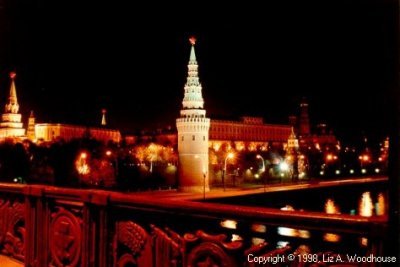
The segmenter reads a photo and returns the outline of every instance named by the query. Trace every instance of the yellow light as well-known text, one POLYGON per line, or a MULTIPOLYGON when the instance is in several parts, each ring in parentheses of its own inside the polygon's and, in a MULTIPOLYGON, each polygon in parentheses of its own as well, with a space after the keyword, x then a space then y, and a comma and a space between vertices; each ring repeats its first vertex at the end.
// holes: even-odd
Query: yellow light
POLYGON ((111 156, 112 152, 109 150, 106 151, 106 156, 111 156))
POLYGON ((221 221, 220 225, 225 228, 232 229, 236 229, 237 225, 237 221, 231 220, 223 220, 225 221, 221 221))
POLYGON ((234 153, 230 152, 229 154, 228 152, 228 158, 230 159, 234 158, 234 153))
POLYGON ((360 244, 365 247, 369 246, 368 245, 368 238, 362 237, 360 240, 360 244))
POLYGON ((323 239, 324 241, 336 243, 340 241, 341 238, 340 235, 339 235, 332 233, 326 233, 325 235, 324 233, 323 239))
POLYGON ((87 157, 87 153, 83 152, 80 154, 80 158, 82 159, 86 159, 87 157))
POLYGON ((265 225, 259 224, 252 224, 251 226, 251 230, 255 232, 262 233, 266 233, 267 228, 266 227, 265 225))
POLYGON ((234 234, 232 234, 231 242, 238 241, 242 241, 243 239, 240 235, 234 234))

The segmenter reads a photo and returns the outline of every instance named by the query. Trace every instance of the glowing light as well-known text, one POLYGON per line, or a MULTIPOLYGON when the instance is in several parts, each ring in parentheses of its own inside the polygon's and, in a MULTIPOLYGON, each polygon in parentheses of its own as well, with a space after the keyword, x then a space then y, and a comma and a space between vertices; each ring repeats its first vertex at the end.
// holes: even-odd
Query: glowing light
POLYGON ((307 239, 311 238, 310 237, 310 232, 307 230, 302 230, 285 227, 278 227, 277 230, 278 234, 282 236, 297 237, 307 239))
POLYGON ((375 171, 376 173, 380 173, 380 169, 378 168, 376 168, 375 171))
POLYGON ((368 238, 362 237, 360 240, 361 247, 362 246, 367 247, 368 245, 368 238))
POLYGON ((82 175, 86 175, 90 173, 90 168, 87 162, 88 154, 85 152, 81 152, 79 156, 75 163, 76 169, 78 173, 82 175))
POLYGON ((252 224, 251 226, 251 230, 255 232, 262 233, 266 233, 267 229, 268 228, 264 225, 260 224, 252 224))
POLYGON ((243 239, 240 235, 234 234, 232 234, 231 242, 238 241, 242 241, 243 239))
POLYGON ((289 242, 285 241, 278 241, 277 244, 277 248, 283 248, 289 245, 289 242))
POLYGON ((328 214, 338 214, 340 213, 338 208, 335 203, 332 199, 327 199, 327 201, 325 203, 325 212, 328 214))
POLYGON ((359 158, 361 161, 368 162, 370 160, 370 156, 366 154, 362 155, 360 155, 359 158))
POLYGON ((225 228, 230 229, 236 229, 237 225, 237 221, 231 220, 223 220, 225 221, 221 221, 220 225, 225 228))
POLYGON ((324 175, 324 171, 320 171, 320 174, 321 176, 324 175))
POLYGON ((259 174, 255 174, 254 177, 257 179, 260 177, 259 174))
POLYGON ((288 205, 286 205, 286 206, 281 208, 280 210, 285 211, 294 211, 294 208, 292 206, 288 205))
POLYGON ((190 43, 193 45, 195 45, 196 41, 196 38, 193 36, 189 38, 190 43))
POLYGON ((341 174, 340 173, 340 170, 336 170, 335 173, 337 175, 341 174))
POLYGON ((379 193, 378 196, 378 202, 376 204, 376 215, 380 216, 385 215, 386 206, 385 201, 386 203, 384 195, 381 193, 379 193))
POLYGON ((12 80, 13 79, 16 77, 16 72, 10 72, 9 76, 12 80))
POLYGON ((359 215, 362 216, 367 217, 371 217, 373 214, 373 205, 371 197, 370 192, 364 192, 361 197, 359 205, 359 215))
POLYGON ((278 234, 284 236, 296 237, 297 235, 296 230, 292 228, 284 227, 278 227, 277 230, 278 234))
POLYGON ((15 178, 12 180, 16 183, 19 181, 17 180, 19 179, 15 178))
POLYGON ((111 156, 112 152, 109 150, 106 151, 106 156, 111 156))
POLYGON ((366 174, 367 170, 366 169, 362 169, 361 172, 362 174, 366 174))
POLYGON ((332 161, 334 158, 335 157, 331 154, 329 154, 326 156, 326 160, 328 161, 332 161))
POLYGON ((232 159, 234 158, 234 153, 230 152, 229 154, 228 152, 227 158, 232 159))
POLYGON ((289 165, 285 162, 283 162, 279 164, 279 167, 281 171, 288 171, 289 169, 289 165))
POLYGON ((354 174, 354 170, 352 169, 350 169, 349 173, 352 174, 354 174))
POLYGON ((325 233, 323 236, 323 240, 329 242, 335 243, 340 242, 341 236, 337 234, 331 233, 325 233))
POLYGON ((261 238, 254 238, 256 237, 252 238, 252 244, 255 245, 259 245, 265 243, 265 239, 261 238))

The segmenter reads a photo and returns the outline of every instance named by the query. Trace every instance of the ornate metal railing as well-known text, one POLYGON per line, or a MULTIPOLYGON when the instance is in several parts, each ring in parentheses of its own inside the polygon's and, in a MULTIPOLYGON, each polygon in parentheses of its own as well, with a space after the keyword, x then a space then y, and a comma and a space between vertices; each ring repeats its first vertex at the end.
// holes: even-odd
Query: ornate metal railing
MULTIPOLYGON (((97 190, 87 190, 71 189, 34 185, 16 185, 0 184, 0 250, 2 254, 25 263, 25 266, 67 266, 71 267, 140 266, 278 266, 332 266, 340 260, 341 266, 358 266, 357 259, 352 262, 347 256, 383 256, 387 225, 385 217, 364 217, 345 215, 328 215, 319 213, 293 212, 262 208, 245 207, 171 199, 169 194, 157 192, 145 194, 127 194, 97 190), (259 260, 269 261, 260 265, 259 260)), ((379 266, 374 262, 367 266, 379 266)))

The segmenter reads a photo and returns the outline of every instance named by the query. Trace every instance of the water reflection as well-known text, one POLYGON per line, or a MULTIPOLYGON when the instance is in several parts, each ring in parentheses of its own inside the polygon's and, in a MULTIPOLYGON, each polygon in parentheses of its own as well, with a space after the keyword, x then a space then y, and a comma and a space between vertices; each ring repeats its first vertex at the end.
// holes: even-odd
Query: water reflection
POLYGON ((231 220, 223 220, 225 221, 221 221, 220 225, 225 228, 232 229, 236 229, 237 227, 237 221, 231 220))
POLYGON ((292 228, 284 227, 278 227, 277 230, 278 234, 282 236, 297 237, 306 239, 310 238, 310 232, 307 230, 301 230, 292 228))
POLYGON ((361 197, 359 205, 359 215, 362 216, 367 217, 371 217, 373 214, 373 205, 371 197, 369 190, 368 192, 364 192, 361 197))
POLYGON ((327 201, 325 203, 325 212, 328 214, 340 214, 339 208, 338 207, 332 199, 327 199, 327 201))

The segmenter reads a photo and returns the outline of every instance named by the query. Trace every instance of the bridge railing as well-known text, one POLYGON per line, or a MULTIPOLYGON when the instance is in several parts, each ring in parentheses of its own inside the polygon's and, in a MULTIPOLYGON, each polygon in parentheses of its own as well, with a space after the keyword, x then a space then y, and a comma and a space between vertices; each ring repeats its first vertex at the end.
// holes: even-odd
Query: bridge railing
MULTIPOLYGON (((273 209, 237 206, 172 199, 160 196, 157 192, 145 194, 127 194, 97 190, 83 190, 34 185, 0 184, 0 248, 1 254, 25 263, 25 266, 83 266, 105 267, 110 266, 258 266, 321 266, 337 265, 338 261, 344 266, 359 266, 354 256, 383 256, 387 225, 385 217, 365 217, 346 215, 329 215, 320 213, 284 211, 273 209), (261 259, 267 261, 264 265, 256 262, 261 259)), ((375 266, 374 262, 368 266, 375 266)))

